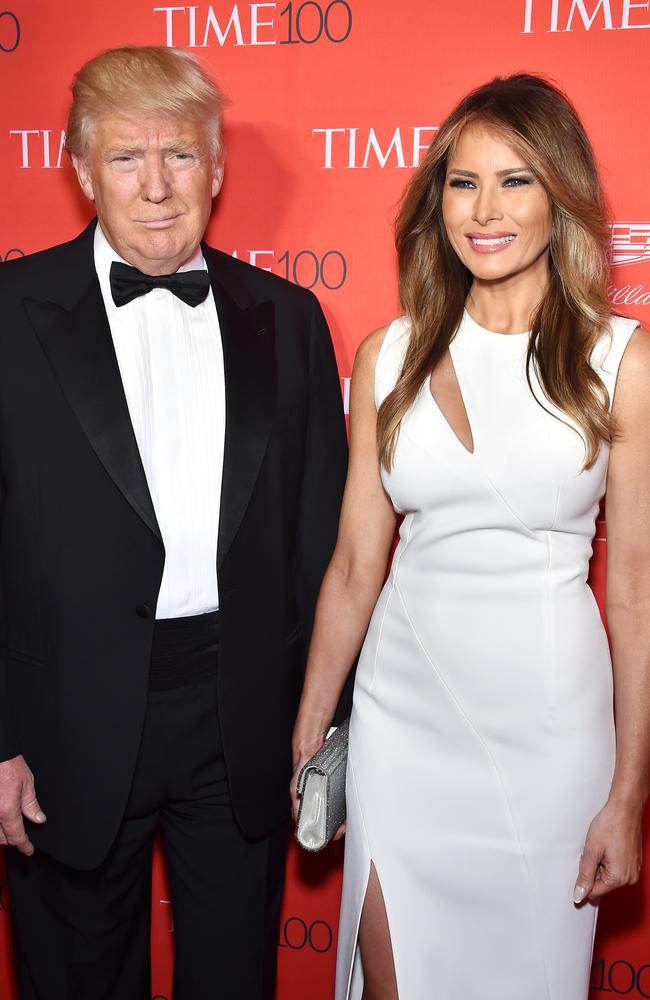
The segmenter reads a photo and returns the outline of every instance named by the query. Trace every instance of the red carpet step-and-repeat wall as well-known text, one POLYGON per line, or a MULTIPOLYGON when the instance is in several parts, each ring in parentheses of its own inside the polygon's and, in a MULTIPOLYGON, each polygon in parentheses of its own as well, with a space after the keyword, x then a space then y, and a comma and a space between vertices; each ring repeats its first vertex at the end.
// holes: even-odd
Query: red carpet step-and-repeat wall
MULTIPOLYGON (((346 404, 354 352, 367 332, 393 318, 398 310, 391 226, 399 196, 448 109, 468 89, 496 75, 521 70, 542 72, 560 83, 576 103, 594 143, 611 205, 612 259, 611 297, 618 310, 650 323, 650 141, 647 126, 650 0, 280 0, 276 2, 129 0, 0 0, 0 260, 28 253, 74 236, 90 217, 63 150, 69 84, 74 70, 99 50, 127 43, 172 45, 191 50, 203 58, 232 101, 227 117, 228 170, 207 237, 215 246, 312 289, 319 295, 332 329, 346 404)), ((291 847, 279 946, 279 1000, 330 1000, 333 988, 341 852, 338 844, 322 857, 301 856, 291 847)), ((650 838, 646 836, 645 884, 621 892, 603 904, 595 953, 591 1000, 606 994, 650 999, 650 838)), ((154 868, 153 948, 155 1000, 170 998, 173 931, 170 900, 159 855, 154 868)), ((0 893, 0 1000, 13 1000, 8 903, 4 887, 0 893)), ((599 524, 592 573, 593 585, 602 607, 605 563, 605 522, 599 524)))

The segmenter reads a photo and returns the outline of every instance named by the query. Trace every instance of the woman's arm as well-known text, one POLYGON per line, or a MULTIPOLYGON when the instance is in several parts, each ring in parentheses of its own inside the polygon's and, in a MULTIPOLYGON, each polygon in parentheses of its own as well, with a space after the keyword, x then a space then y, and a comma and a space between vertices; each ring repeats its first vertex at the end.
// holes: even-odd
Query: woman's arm
MULTIPOLYGON (((364 639, 368 624, 384 580, 388 558, 396 524, 395 513, 381 483, 377 453, 374 383, 376 360, 387 329, 383 327, 369 336, 360 346, 355 361, 351 386, 350 409, 350 459, 336 546, 323 581, 317 605, 304 686, 293 737, 293 757, 295 772, 323 743, 347 676, 364 639)), ((292 789, 295 804, 295 773, 292 789)))
POLYGON ((608 802, 594 820, 588 834, 576 889, 576 897, 595 899, 614 888, 637 881, 641 864, 641 826, 645 803, 650 789, 650 331, 636 329, 622 360, 618 376, 613 411, 615 438, 610 454, 606 496, 607 548, 606 612, 613 661, 616 728, 616 765, 608 802))

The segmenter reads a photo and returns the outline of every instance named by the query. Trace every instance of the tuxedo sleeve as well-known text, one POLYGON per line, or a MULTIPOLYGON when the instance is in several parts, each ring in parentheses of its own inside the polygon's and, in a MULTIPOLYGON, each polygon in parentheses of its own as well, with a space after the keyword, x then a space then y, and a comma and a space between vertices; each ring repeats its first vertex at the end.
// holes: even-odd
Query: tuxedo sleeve
MULTIPOLYGON (((11 759, 19 754, 13 720, 9 694, 8 674, 6 658, 6 636, 4 606, 4 585, 0 566, 0 761, 11 759)), ((2 530, 4 507, 4 498, 5 494, 4 485, 0 479, 0 534, 2 530)))
POLYGON ((309 389, 309 412, 296 553, 296 598, 303 626, 305 655, 308 647, 319 589, 336 541, 341 504, 347 469, 347 441, 340 383, 331 337, 320 305, 315 297, 311 296, 308 337, 309 389))

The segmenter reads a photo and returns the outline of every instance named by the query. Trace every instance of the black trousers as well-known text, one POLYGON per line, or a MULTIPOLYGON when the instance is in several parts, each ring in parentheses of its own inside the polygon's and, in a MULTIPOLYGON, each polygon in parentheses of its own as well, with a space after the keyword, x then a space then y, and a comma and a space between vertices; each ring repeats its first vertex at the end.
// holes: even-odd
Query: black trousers
POLYGON ((9 849, 6 854, 20 1000, 151 1000, 150 969, 151 864, 154 832, 160 826, 169 876, 175 934, 174 1000, 270 1000, 274 995, 278 918, 283 885, 287 830, 284 826, 262 840, 250 841, 243 836, 232 817, 219 729, 216 690, 218 651, 218 613, 183 619, 163 620, 156 623, 147 714, 133 783, 120 832, 105 862, 95 871, 81 872, 62 865, 39 853, 28 859, 9 849))

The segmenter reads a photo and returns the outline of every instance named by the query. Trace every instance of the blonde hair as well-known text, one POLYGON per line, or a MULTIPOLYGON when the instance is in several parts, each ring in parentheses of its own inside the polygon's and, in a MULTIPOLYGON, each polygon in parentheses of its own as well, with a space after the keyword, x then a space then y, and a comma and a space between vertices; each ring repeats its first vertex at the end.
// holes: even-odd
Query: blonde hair
POLYGON ((445 354, 461 320, 472 277, 450 245, 442 219, 442 200, 448 161, 464 128, 477 123, 495 133, 522 156, 548 193, 552 214, 548 287, 532 319, 527 359, 528 382, 532 365, 547 398, 578 426, 584 436, 587 467, 593 464, 602 441, 611 441, 608 392, 590 363, 590 355, 612 312, 607 293, 609 232, 605 219, 605 206, 591 145, 577 114, 565 95, 548 81, 534 75, 520 74, 495 79, 468 94, 447 117, 404 195, 396 226, 401 305, 411 322, 411 332, 400 377, 378 413, 378 448, 380 460, 387 469, 391 469, 401 422, 425 380, 445 354))
POLYGON ((159 46, 126 46, 105 51, 88 62, 76 73, 72 86, 73 98, 66 129, 66 147, 69 153, 83 157, 87 154, 94 124, 102 117, 112 115, 131 117, 171 117, 184 121, 198 122, 204 127, 215 165, 223 161, 222 123, 225 98, 194 56, 182 50, 159 46))

